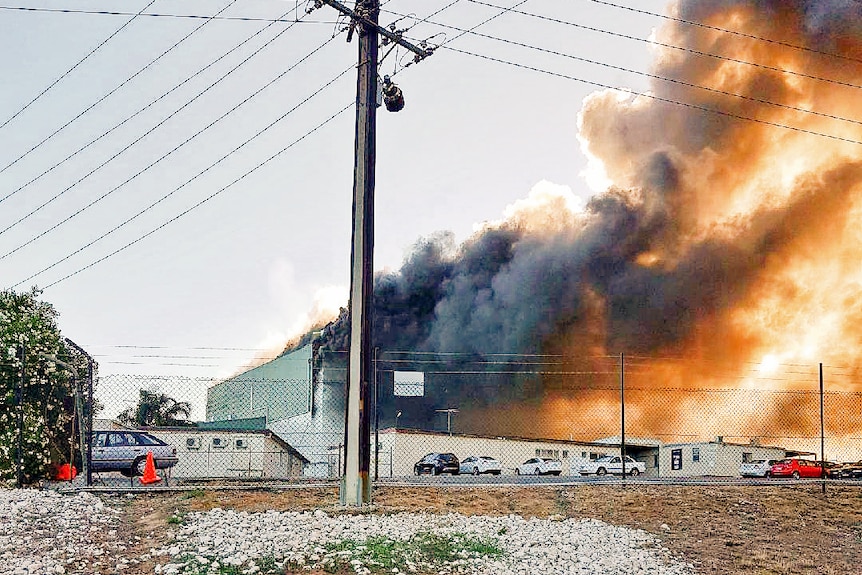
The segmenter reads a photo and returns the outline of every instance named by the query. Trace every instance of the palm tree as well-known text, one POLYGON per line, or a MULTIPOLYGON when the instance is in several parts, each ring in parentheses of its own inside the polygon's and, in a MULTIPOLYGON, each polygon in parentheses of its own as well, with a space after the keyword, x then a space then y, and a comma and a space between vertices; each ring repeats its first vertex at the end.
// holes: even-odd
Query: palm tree
POLYGON ((189 420, 191 409, 190 402, 179 402, 165 394, 157 392, 140 389, 140 396, 136 406, 128 408, 119 414, 118 419, 122 424, 141 426, 185 426, 194 425, 189 420))

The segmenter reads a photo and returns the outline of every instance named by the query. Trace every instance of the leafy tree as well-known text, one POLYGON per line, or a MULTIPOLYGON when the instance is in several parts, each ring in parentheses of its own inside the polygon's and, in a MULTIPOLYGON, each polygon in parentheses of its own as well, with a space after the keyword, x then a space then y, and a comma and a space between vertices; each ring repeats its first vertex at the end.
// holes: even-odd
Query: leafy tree
POLYGON ((47 475, 52 464, 68 462, 73 448, 78 447, 73 432, 74 401, 75 393, 71 372, 55 363, 54 357, 76 368, 82 379, 87 370, 87 358, 66 344, 57 326, 58 313, 50 303, 39 300, 40 292, 34 288, 28 292, 18 293, 10 290, 0 291, 0 483, 14 481, 17 474, 16 456, 17 452, 19 413, 23 419, 23 473, 25 482, 30 483, 47 475), (20 412, 18 408, 19 386, 22 396, 20 412))
POLYGON ((118 419, 122 424, 140 426, 183 426, 194 425, 189 420, 191 409, 190 402, 179 402, 165 394, 154 391, 148 391, 141 388, 139 399, 136 406, 128 408, 119 414, 118 419))

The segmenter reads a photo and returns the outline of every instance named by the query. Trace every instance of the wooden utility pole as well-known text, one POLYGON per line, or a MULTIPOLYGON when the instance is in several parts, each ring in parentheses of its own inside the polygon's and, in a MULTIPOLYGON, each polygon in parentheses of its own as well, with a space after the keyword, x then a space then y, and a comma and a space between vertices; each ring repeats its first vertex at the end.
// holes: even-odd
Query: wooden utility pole
POLYGON ((378 36, 376 28, 379 11, 379 0, 362 0, 356 7, 374 26, 354 23, 359 37, 356 112, 354 181, 353 198, 353 229, 351 263, 349 361, 346 424, 346 452, 344 476, 342 480, 341 501, 343 505, 359 505, 370 502, 371 487, 369 475, 370 459, 370 403, 368 399, 369 383, 373 374, 371 358, 371 313, 373 284, 374 203, 376 135, 378 36))
POLYGON ((369 382, 373 382, 374 370, 372 358, 371 316, 373 289, 374 207, 376 136, 376 117, 378 86, 378 39, 380 35, 414 52, 419 60, 431 54, 430 50, 417 47, 403 40, 400 34, 380 27, 378 21, 380 0, 359 0, 354 11, 335 0, 318 0, 317 4, 326 4, 351 18, 348 42, 356 32, 359 38, 357 74, 353 217, 351 264, 349 357, 345 425, 345 458, 340 493, 341 504, 356 506, 371 502, 370 462, 371 440, 371 408, 369 382))

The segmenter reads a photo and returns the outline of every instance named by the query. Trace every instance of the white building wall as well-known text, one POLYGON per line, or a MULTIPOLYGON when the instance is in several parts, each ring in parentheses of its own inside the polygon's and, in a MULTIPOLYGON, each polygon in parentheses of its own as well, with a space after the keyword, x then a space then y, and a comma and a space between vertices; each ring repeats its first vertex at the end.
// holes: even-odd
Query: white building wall
MULTIPOLYGON (((461 460, 472 455, 496 457, 503 465, 502 474, 514 474, 517 467, 526 460, 535 457, 554 457, 560 459, 563 465, 563 475, 577 475, 579 467, 583 461, 593 457, 620 453, 619 447, 587 445, 582 443, 501 438, 487 438, 411 432, 396 432, 392 430, 380 430, 379 435, 380 450, 378 456, 380 477, 413 475, 413 465, 429 452, 452 452, 461 460)), ((374 471, 374 448, 372 444, 372 474, 374 471)))
POLYGON ((198 479, 244 477, 255 478, 280 478, 298 475, 301 471, 301 465, 293 455, 280 444, 262 433, 190 429, 186 430, 170 429, 166 430, 150 429, 148 432, 176 448, 179 461, 171 472, 172 477, 179 479, 188 478, 198 479))
POLYGON ((704 476, 727 477, 735 477, 739 476, 738 469, 745 455, 749 460, 764 459, 783 459, 785 455, 785 449, 775 447, 757 446, 718 442, 701 442, 697 443, 663 445, 660 449, 660 458, 659 475, 663 477, 699 477, 704 476), (681 469, 674 469, 674 455, 676 451, 680 456, 681 469), (699 460, 695 461, 696 452, 699 460))

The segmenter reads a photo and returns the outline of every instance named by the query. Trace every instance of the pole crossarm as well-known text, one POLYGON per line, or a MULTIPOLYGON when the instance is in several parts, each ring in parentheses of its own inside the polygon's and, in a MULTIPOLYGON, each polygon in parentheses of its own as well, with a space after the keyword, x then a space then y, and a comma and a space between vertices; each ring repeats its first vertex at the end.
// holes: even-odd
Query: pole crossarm
POLYGON ((360 23, 367 27, 376 29, 378 33, 393 42, 415 53, 418 57, 417 61, 425 58, 433 54, 433 50, 417 46, 406 40, 400 35, 385 28, 363 15, 353 10, 336 0, 319 0, 346 15, 356 22, 360 23))

